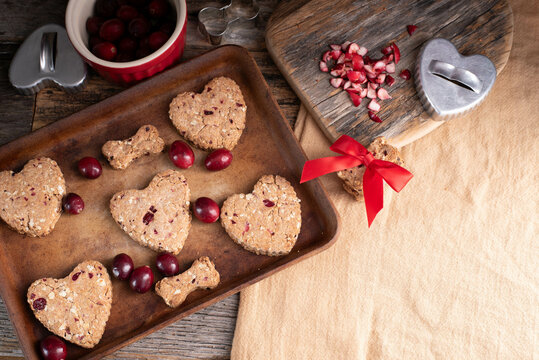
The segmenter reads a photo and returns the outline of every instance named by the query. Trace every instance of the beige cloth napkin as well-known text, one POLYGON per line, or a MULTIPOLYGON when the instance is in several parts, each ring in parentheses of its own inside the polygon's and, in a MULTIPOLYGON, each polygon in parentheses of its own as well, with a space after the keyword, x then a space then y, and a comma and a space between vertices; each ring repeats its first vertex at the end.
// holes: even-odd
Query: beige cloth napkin
MULTIPOLYGON (((385 185, 386 204, 369 230, 363 203, 356 202, 342 188, 342 183, 333 173, 322 178, 342 218, 341 234, 335 245, 326 251, 248 288, 242 293, 231 359, 539 359, 539 268, 538 199, 539 77, 539 7, 525 0, 512 3, 515 23, 515 36, 510 59, 484 104, 470 115, 446 123, 432 133, 403 149, 406 166, 415 176, 399 195, 385 185)), ((328 148, 330 144, 312 119, 301 110, 296 128, 298 138, 310 158, 332 155, 328 148)))

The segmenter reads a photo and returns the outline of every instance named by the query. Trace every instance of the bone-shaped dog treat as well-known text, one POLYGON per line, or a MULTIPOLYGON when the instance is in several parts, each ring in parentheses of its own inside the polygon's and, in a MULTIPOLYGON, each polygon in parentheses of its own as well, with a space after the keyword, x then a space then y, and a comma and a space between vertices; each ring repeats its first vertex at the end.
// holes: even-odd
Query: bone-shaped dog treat
POLYGON ((158 129, 151 125, 143 125, 134 136, 124 140, 110 141, 106 142, 102 148, 102 152, 109 162, 112 167, 116 169, 126 169, 132 161, 144 155, 161 152, 164 148, 165 144, 163 139, 159 137, 158 129))
POLYGON ((189 269, 181 274, 171 277, 164 278, 155 285, 155 292, 164 299, 167 305, 174 308, 182 304, 190 293, 198 289, 210 289, 214 288, 219 284, 220 276, 215 267, 214 263, 207 257, 201 257, 193 263, 189 269))

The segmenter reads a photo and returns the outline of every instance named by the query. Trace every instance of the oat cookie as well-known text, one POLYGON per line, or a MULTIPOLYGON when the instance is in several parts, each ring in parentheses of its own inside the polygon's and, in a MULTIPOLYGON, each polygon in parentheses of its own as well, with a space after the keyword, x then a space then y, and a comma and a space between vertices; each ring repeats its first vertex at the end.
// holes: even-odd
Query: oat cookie
POLYGON ((218 77, 210 81, 205 87, 202 93, 187 92, 177 95, 170 104, 169 117, 180 134, 200 148, 206 150, 224 148, 231 150, 236 146, 245 126, 247 108, 241 90, 235 81, 226 77, 218 77))
POLYGON ((102 152, 109 162, 112 167, 116 169, 124 169, 128 167, 132 161, 145 155, 159 153, 164 149, 165 144, 164 140, 160 137, 157 129, 151 125, 144 125, 140 127, 135 135, 125 140, 112 140, 105 143, 102 148, 102 152))
POLYGON ((216 287, 220 281, 220 276, 215 267, 214 263, 207 257, 201 257, 193 263, 189 269, 181 274, 171 277, 165 277, 155 285, 156 293, 164 299, 167 305, 174 308, 182 304, 190 293, 198 289, 211 289, 216 287))
MULTIPOLYGON (((360 166, 340 171, 336 173, 344 182, 343 186, 345 190, 355 197, 357 201, 364 201, 363 192, 363 186, 362 182, 366 167, 360 164, 360 166)), ((368 151, 372 153, 374 158, 392 162, 400 166, 405 165, 398 149, 389 144, 384 137, 378 137, 368 146, 368 151)))
POLYGON ((112 301, 112 285, 106 269, 100 262, 90 260, 78 264, 68 276, 62 279, 46 278, 37 280, 30 285, 27 294, 27 301, 38 320, 51 332, 73 343, 85 348, 92 348, 99 342, 104 332, 107 321, 109 317, 112 301))
POLYGON ((113 218, 130 237, 142 245, 157 251, 164 251, 177 254, 182 250, 191 225, 191 216, 189 209, 190 190, 185 177, 175 170, 168 170, 156 175, 144 190, 127 190, 116 193, 110 201, 110 207, 113 218))
POLYGON ((18 174, 8 170, 0 172, 0 216, 9 226, 20 233, 35 237, 47 235, 53 230, 61 214, 61 206, 62 198, 66 192, 64 177, 59 167, 55 161, 49 158, 44 157, 30 160, 18 174))
POLYGON ((301 215, 300 202, 292 186, 287 180, 279 176, 267 175, 260 178, 251 194, 236 194, 229 197, 224 203, 221 210, 221 222, 226 231, 234 241, 246 249, 259 255, 277 256, 289 253, 295 244, 301 229, 301 215))

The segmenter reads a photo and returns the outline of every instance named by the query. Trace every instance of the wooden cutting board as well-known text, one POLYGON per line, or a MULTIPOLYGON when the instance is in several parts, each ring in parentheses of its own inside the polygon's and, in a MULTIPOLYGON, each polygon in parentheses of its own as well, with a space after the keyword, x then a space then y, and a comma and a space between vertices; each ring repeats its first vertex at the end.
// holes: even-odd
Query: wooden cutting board
POLYGON ((441 124, 430 119, 421 104, 412 79, 405 81, 397 77, 401 70, 408 69, 413 73, 417 56, 423 43, 432 38, 444 38, 450 40, 463 55, 480 54, 489 57, 496 67, 499 74, 507 62, 512 44, 513 24, 512 10, 506 0, 413 0, 383 1, 369 0, 359 1, 295 0, 283 2, 272 15, 267 27, 266 42, 269 53, 296 93, 332 142, 343 134, 349 135, 365 145, 378 136, 384 136, 397 146, 403 146, 428 133, 441 124), (366 107, 368 103, 365 99, 359 107, 354 107, 345 91, 333 88, 329 82, 331 75, 319 71, 319 63, 322 53, 329 49, 328 44, 340 44, 348 40, 368 48, 371 58, 381 58, 380 49, 395 41, 401 50, 401 60, 394 75, 397 82, 388 90, 393 99, 382 101, 379 115, 383 122, 375 123, 369 119, 366 107), (407 32, 406 27, 411 24, 419 27, 412 37, 407 32))

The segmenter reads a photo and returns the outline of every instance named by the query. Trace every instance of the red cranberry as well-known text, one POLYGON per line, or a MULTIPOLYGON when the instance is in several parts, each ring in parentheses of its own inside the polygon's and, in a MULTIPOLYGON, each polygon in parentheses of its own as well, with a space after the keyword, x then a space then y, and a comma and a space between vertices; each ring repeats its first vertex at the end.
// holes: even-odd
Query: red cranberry
POLYGON ((66 196, 63 200, 62 204, 65 211, 71 214, 75 215, 79 214, 83 211, 84 207, 84 202, 82 198, 78 195, 74 193, 70 193, 66 195, 66 196))
POLYGON ((144 293, 148 291, 151 287, 153 283, 154 277, 153 273, 149 266, 142 266, 133 270, 130 276, 129 281, 130 287, 134 290, 140 293, 144 293))
POLYGON ((104 19, 100 17, 94 16, 93 17, 89 17, 86 22, 86 28, 87 32, 91 35, 97 35, 101 26, 104 22, 104 19))
POLYGON ((127 62, 132 61, 136 58, 134 58, 134 54, 130 52, 119 52, 116 58, 115 59, 116 62, 127 62))
POLYGON ((62 360, 66 359, 67 355, 67 351, 66 344, 58 337, 53 335, 49 335, 40 342, 40 351, 43 359, 48 360, 62 360))
POLYGON ((160 18, 166 15, 168 8, 169 5, 166 0, 152 0, 148 6, 148 12, 151 17, 156 18, 160 18))
POLYGON ((179 264, 177 259, 174 255, 167 253, 162 253, 157 256, 156 261, 156 265, 159 271, 165 276, 173 276, 179 274, 179 264))
POLYGON ((138 12, 137 9, 132 6, 128 5, 123 5, 118 8, 118 9, 116 13, 116 16, 120 19, 126 22, 128 22, 132 20, 138 16, 138 12))
POLYGON ((152 50, 148 47, 139 47, 136 52, 135 55, 136 59, 140 59, 145 57, 151 54, 152 52, 152 50))
POLYGON ((147 19, 146 19, 142 17, 138 17, 132 20, 131 20, 128 26, 128 30, 131 35, 137 38, 139 38, 143 36, 149 32, 150 28, 150 24, 147 19))
POLYGON ((137 42, 134 38, 130 37, 124 37, 119 41, 118 46, 119 53, 122 52, 134 53, 136 51, 137 47, 137 42))
POLYGON ((118 5, 116 1, 117 0, 97 0, 95 4, 95 11, 97 15, 107 18, 113 17, 116 11, 116 9, 118 5))
POLYGON ((211 199, 206 197, 202 197, 197 199, 194 205, 194 213, 197 218, 201 221, 207 223, 212 223, 216 221, 219 217, 220 213, 220 209, 217 203, 211 199))
POLYGON ((104 22, 100 29, 99 34, 101 38, 107 41, 113 42, 117 40, 122 37, 125 32, 125 25, 120 19, 114 18, 104 22))
POLYGON ((47 302, 45 298, 39 298, 35 300, 32 305, 34 309, 39 311, 45 309, 47 302))
POLYGON ((231 163, 233 158, 232 154, 229 150, 225 149, 217 149, 208 155, 205 160, 205 165, 208 170, 213 171, 217 171, 222 170, 228 167, 231 163))
POLYGON ((114 277, 118 278, 120 280, 127 280, 130 276, 133 270, 134 266, 133 262, 130 256, 124 253, 116 255, 113 261, 112 268, 112 272, 114 277))
POLYGON ((174 32, 176 25, 174 22, 168 21, 169 22, 165 22, 159 29, 161 31, 169 35, 170 36, 174 32))
POLYGON ((98 44, 103 42, 103 41, 99 36, 93 35, 91 35, 89 39, 89 48, 91 49, 98 44))
POLYGON ((100 176, 102 172, 102 168, 98 160, 92 157, 85 157, 78 161, 78 168, 80 173, 85 177, 90 179, 94 179, 100 176))
POLYGON ((183 169, 187 169, 193 165, 195 157, 193 152, 189 145, 179 140, 175 140, 171 145, 169 149, 169 159, 173 162, 175 166, 183 169))
POLYGON ((149 46, 152 50, 156 50, 158 49, 165 44, 169 37, 167 34, 161 31, 157 31, 152 33, 149 37, 149 46))
POLYGON ((148 1, 149 0, 128 0, 129 3, 134 6, 140 8, 144 7, 148 1))
POLYGON ((113 44, 109 42, 103 42, 96 45, 92 48, 92 52, 98 57, 102 59, 108 61, 113 61, 117 54, 117 50, 114 44, 113 44))

